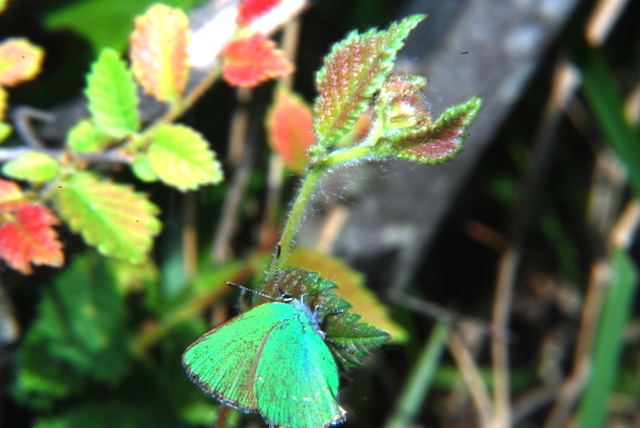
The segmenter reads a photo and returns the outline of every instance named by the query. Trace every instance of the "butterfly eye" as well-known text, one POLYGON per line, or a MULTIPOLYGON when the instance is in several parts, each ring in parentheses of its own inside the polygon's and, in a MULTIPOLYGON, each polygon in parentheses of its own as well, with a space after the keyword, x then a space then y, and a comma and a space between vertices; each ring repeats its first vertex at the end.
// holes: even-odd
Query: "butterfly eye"
POLYGON ((292 301, 294 296, 288 293, 283 293, 280 298, 282 302, 288 303, 292 301))

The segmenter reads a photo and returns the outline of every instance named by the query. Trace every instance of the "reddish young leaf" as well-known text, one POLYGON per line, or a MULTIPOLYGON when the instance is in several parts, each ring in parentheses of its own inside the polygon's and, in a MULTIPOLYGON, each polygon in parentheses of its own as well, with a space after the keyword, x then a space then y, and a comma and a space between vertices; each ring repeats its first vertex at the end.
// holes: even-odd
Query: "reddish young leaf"
POLYGON ((424 164, 435 164, 449 161, 463 150, 463 144, 467 136, 466 131, 475 119, 482 105, 482 101, 479 96, 475 96, 465 103, 454 106, 448 109, 435 121, 427 126, 420 128, 415 132, 402 133, 387 142, 393 150, 392 156, 424 164))
POLYGON ((58 233, 51 227, 60 223, 56 216, 45 206, 28 204, 19 209, 14 219, 7 221, 0 226, 0 255, 11 267, 25 274, 29 274, 33 272, 31 264, 38 265, 48 265, 58 267, 64 263, 64 256, 61 243, 58 239, 58 233))
POLYGON ((0 213, 4 213, 14 211, 27 203, 21 190, 18 184, 12 181, 0 179, 0 213))
POLYGON ((412 29, 423 19, 424 15, 413 15, 397 23, 392 24, 388 30, 379 31, 371 30, 364 34, 352 33, 344 40, 334 46, 331 51, 325 58, 324 65, 316 75, 316 85, 318 92, 314 108, 315 120, 315 131, 319 141, 317 149, 329 148, 332 144, 349 132, 358 117, 367 109, 374 94, 380 90, 394 66, 397 51, 404 45, 404 40, 412 29))
POLYGON ((0 45, 0 85, 5 86, 14 86, 25 81, 31 80, 39 73, 44 55, 42 48, 32 44, 28 40, 21 38, 14 38, 7 40, 0 45))
POLYGON ((284 56, 282 51, 276 49, 276 44, 260 33, 256 33, 252 36, 235 39, 228 44, 224 51, 225 62, 223 70, 223 76, 226 82, 233 86, 251 88, 267 80, 284 76, 293 72, 294 66, 284 56))
POLYGON ((188 54, 187 50, 190 34, 188 18, 181 10, 171 8, 164 5, 158 4, 153 6, 143 15, 136 18, 134 31, 130 38, 131 46, 130 56, 135 77, 140 82, 146 93, 150 94, 160 101, 174 101, 182 95, 186 86, 189 69, 188 54))
POLYGON ((268 134, 268 139, 272 149, 282 157, 286 165, 293 171, 299 173, 303 172, 309 158, 307 150, 315 141, 315 136, 313 132, 313 119, 311 108, 298 96, 287 90, 278 90, 274 103, 268 112, 266 122, 268 134))
POLYGON ((422 92, 426 87, 426 79, 417 76, 391 74, 384 84, 376 101, 376 116, 383 121, 385 137, 391 137, 396 134, 414 130, 419 127, 427 127, 431 122, 431 115, 425 98, 422 92))
POLYGON ((250 24, 254 20, 269 12, 274 7, 281 3, 282 0, 244 0, 239 6, 238 11, 237 22, 239 25, 246 26, 250 24))

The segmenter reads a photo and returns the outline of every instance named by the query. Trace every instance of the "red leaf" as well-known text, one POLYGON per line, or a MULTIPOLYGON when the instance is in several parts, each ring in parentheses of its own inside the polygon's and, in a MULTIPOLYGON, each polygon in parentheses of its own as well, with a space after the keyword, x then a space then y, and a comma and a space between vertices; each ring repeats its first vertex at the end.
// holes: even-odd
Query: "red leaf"
POLYGON ((315 136, 313 132, 313 119, 311 108, 299 97, 287 90, 281 90, 276 93, 276 98, 274 104, 270 109, 267 116, 267 123, 269 142, 273 150, 279 154, 290 169, 296 172, 302 172, 308 161, 307 149, 315 142, 315 136))
POLYGON ((239 6, 238 11, 237 22, 239 25, 246 26, 250 24, 255 19, 260 17, 268 12, 276 6, 281 3, 282 0, 244 0, 239 6))
POLYGON ((37 265, 63 266, 64 258, 61 243, 58 239, 58 233, 51 227, 60 223, 56 216, 45 206, 28 204, 20 208, 15 218, 2 224, 0 228, 0 254, 11 267, 25 274, 31 274, 33 271, 30 263, 37 265))
POLYGON ((251 88, 267 80, 288 75, 293 72, 294 66, 284 56, 282 51, 276 49, 276 44, 260 33, 256 33, 252 36, 236 39, 230 42, 224 50, 225 62, 223 73, 223 78, 232 86, 251 88))
POLYGON ((17 183, 8 180, 0 179, 0 213, 14 211, 27 203, 21 190, 17 183))

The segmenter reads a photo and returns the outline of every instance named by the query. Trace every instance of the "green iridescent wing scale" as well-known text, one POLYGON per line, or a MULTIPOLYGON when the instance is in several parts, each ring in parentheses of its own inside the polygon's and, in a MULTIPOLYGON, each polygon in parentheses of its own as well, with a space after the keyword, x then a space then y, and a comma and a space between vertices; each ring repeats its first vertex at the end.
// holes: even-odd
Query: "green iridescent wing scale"
POLYGON ((290 315, 288 320, 277 325, 271 333, 265 344, 256 372, 256 384, 255 391, 260 414, 271 426, 281 426, 293 428, 312 428, 329 427, 346 419, 346 413, 339 405, 336 398, 339 384, 337 366, 331 353, 322 339, 314 330, 305 314, 292 306, 286 305, 290 315))
POLYGON ((182 360, 184 367, 192 381, 198 385, 205 391, 228 406, 252 413, 258 412, 254 389, 256 368, 261 356, 265 340, 269 337, 269 332, 282 320, 280 311, 274 311, 271 304, 264 304, 242 314, 204 335, 184 352, 182 360))

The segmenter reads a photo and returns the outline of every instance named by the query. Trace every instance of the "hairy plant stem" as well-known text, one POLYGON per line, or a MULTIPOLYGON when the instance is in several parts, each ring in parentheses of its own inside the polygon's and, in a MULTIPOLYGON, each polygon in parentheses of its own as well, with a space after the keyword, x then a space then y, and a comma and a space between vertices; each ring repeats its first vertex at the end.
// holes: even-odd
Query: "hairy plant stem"
MULTIPOLYGON (((311 166, 301 186, 282 233, 280 243, 281 247, 280 260, 280 264, 284 266, 288 257, 295 234, 300 224, 309 203, 316 188, 323 176, 331 167, 357 160, 371 157, 372 153, 371 147, 361 144, 357 146, 335 151, 329 154, 325 157, 311 164, 311 166)), ((275 270, 275 264, 271 264, 268 277, 273 274, 275 270)))
MULTIPOLYGON (((309 170, 301 186, 292 209, 283 230, 280 242, 281 247, 280 262, 284 265, 288 257, 293 239, 304 215, 305 210, 310 201, 314 192, 322 177, 328 167, 323 165, 317 165, 309 170)), ((269 272, 269 276, 275 272, 275 264, 272 264, 269 272)))
MULTIPOLYGON (((280 264, 284 266, 288 257, 295 234, 300 224, 309 203, 316 188, 323 176, 331 167, 357 160, 367 159, 373 155, 371 147, 365 144, 360 144, 356 146, 335 151, 312 163, 298 193, 293 206, 283 230, 280 242, 281 247, 280 258, 280 264)), ((271 276, 275 271, 275 264, 271 263, 268 276, 271 276)))

